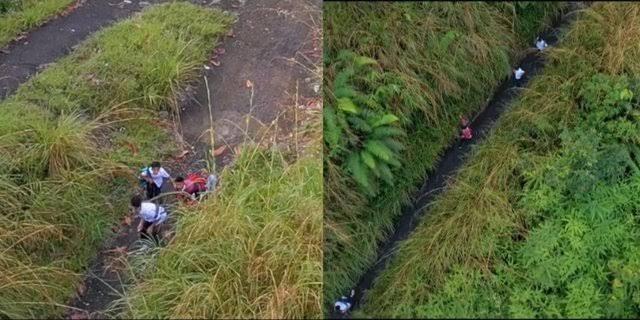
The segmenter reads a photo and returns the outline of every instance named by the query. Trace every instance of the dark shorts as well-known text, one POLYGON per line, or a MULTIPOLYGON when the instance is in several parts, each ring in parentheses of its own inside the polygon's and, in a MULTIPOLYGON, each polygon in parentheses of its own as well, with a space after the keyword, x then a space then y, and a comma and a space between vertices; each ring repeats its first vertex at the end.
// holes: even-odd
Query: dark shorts
POLYGON ((153 225, 153 223, 147 221, 143 221, 142 228, 140 232, 140 238, 143 239, 147 239, 152 240, 156 242, 159 242, 159 235, 158 237, 159 232, 159 228, 156 226, 153 231, 152 234, 149 234, 148 230, 151 225, 153 225))
POLYGON ((513 77, 513 85, 516 87, 521 87, 524 79, 524 77, 518 80, 513 77))
POLYGON ((147 183, 147 199, 151 199, 159 195, 160 195, 161 191, 161 187, 160 189, 155 183, 147 183))

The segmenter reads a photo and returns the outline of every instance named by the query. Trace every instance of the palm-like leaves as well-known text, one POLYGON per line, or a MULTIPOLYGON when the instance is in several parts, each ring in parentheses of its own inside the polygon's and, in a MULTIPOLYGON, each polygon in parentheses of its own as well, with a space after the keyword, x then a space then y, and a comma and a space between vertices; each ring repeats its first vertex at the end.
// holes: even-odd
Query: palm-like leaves
POLYGON ((367 193, 371 195, 376 194, 380 180, 393 185, 393 173, 391 167, 401 167, 400 153, 405 147, 399 139, 405 135, 405 131, 397 125, 400 119, 391 113, 383 111, 384 107, 400 90, 396 84, 380 85, 370 91, 368 86, 357 85, 377 80, 379 72, 372 68, 378 64, 375 60, 367 57, 357 56, 348 51, 342 51, 338 56, 336 65, 341 68, 335 79, 333 91, 335 102, 324 109, 324 140, 330 157, 333 161, 345 163, 345 167, 360 187, 367 193))

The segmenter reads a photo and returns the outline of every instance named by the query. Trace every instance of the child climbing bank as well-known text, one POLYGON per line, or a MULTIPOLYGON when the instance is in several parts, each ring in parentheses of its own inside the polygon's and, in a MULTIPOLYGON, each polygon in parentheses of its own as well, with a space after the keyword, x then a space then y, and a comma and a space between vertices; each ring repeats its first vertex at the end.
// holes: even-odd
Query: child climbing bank
POLYGON ((170 179, 170 175, 161 165, 159 161, 153 161, 150 166, 142 170, 139 178, 146 181, 146 185, 147 199, 151 199, 157 196, 161 193, 163 182, 164 184, 165 179, 170 179))
POLYGON ((183 194, 178 196, 178 198, 186 202, 191 203, 197 199, 198 199, 201 193, 210 192, 215 190, 218 180, 217 175, 213 174, 206 176, 206 173, 200 172, 188 174, 186 178, 179 176, 174 179, 174 187, 176 191, 182 191, 188 194, 190 198, 188 198, 183 194))
POLYGON ((518 69, 514 69, 512 70, 514 74, 514 84, 516 87, 520 87, 522 83, 522 80, 525 74, 525 72, 522 68, 518 67, 518 69))
POLYGON ((146 201, 142 201, 142 198, 138 195, 136 195, 131 198, 131 205, 134 214, 139 215, 141 219, 137 229, 141 238, 150 238, 150 234, 155 240, 160 231, 162 224, 167 218, 167 212, 165 208, 157 204, 146 201))
POLYGON ((539 37, 537 37, 536 42, 536 48, 540 51, 542 51, 548 47, 548 45, 545 40, 539 37))

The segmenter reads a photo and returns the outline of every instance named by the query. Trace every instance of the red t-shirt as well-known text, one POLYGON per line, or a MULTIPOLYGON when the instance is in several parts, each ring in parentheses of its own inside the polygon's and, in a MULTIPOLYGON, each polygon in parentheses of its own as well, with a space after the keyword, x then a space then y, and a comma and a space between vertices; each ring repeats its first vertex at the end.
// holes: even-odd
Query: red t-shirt
POLYGON ((193 173, 187 176, 184 181, 184 191, 190 194, 194 194, 200 192, 206 191, 206 181, 208 181, 197 174, 193 173))
POLYGON ((462 138, 466 140, 468 140, 472 138, 472 129, 471 131, 470 127, 467 127, 462 130, 462 138))

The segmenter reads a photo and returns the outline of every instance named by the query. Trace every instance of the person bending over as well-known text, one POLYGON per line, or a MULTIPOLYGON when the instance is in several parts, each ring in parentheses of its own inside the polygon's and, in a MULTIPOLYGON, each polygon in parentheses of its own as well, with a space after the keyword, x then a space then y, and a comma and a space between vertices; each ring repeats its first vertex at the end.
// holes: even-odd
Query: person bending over
POLYGON ((160 231, 161 224, 167 219, 167 212, 165 208, 157 204, 146 201, 142 201, 142 198, 138 195, 134 195, 131 200, 131 205, 135 214, 141 217, 141 219, 137 229, 141 238, 151 238, 150 234, 154 239, 158 239, 157 235, 160 231))
POLYGON ((179 194, 178 198, 186 202, 191 203, 197 199, 203 193, 215 190, 218 180, 216 175, 212 174, 207 177, 202 173, 194 173, 188 174, 186 178, 179 176, 174 179, 174 188, 178 191, 182 191, 187 194, 179 194))

